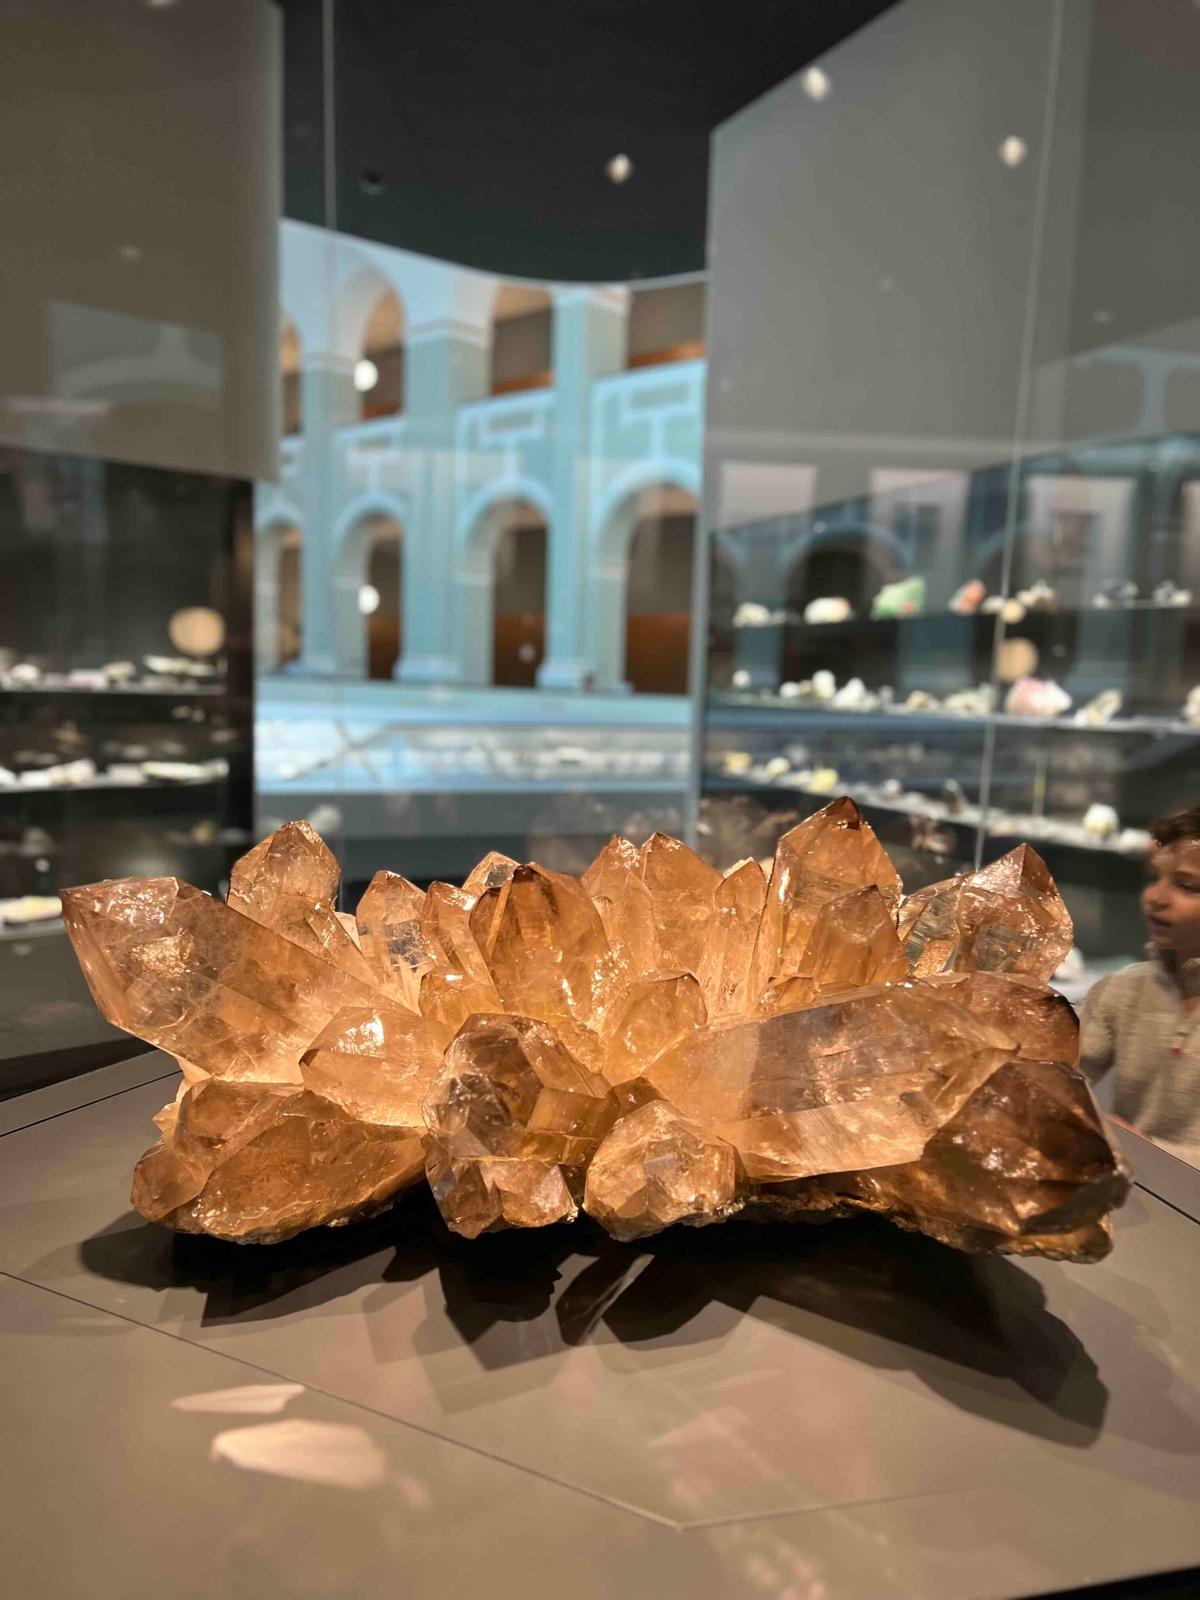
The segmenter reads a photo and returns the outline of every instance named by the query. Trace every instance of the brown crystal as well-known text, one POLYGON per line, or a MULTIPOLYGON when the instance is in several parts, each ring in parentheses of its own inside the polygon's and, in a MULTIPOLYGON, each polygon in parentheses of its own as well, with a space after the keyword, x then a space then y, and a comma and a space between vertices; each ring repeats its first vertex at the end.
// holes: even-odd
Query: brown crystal
POLYGON ((610 1082, 616 1084, 643 1071, 667 1045, 684 1033, 703 1026, 708 1018, 700 983, 691 973, 652 974, 631 983, 619 1004, 613 1008, 604 1040, 604 1071, 610 1082))
POLYGON ((909 964, 897 933, 893 915, 878 888, 871 886, 827 902, 818 913, 795 976, 778 979, 768 987, 759 1002, 759 1011, 767 1016, 816 1004, 819 997, 873 985, 897 982, 910 975, 909 964))
POLYGON ((454 1160, 434 1141, 427 1160, 426 1175, 440 1211, 454 1232, 471 1239, 485 1232, 504 1227, 538 1227, 575 1219, 578 1209, 557 1164, 530 1160, 454 1160))
POLYGON ((94 997, 107 1020, 211 1074, 240 1080, 300 1082, 299 1057, 335 1014, 349 1004, 370 1002, 372 990, 345 970, 191 886, 169 877, 110 881, 63 892, 63 916, 94 997))
POLYGON ((575 1209, 559 1167, 584 1168, 615 1118, 617 1108, 606 1082, 575 1059, 545 1024, 523 1016, 480 1016, 472 1019, 454 1039, 424 1102, 424 1121, 432 1136, 429 1182, 449 1227, 470 1237, 502 1220, 537 1217, 517 1225, 535 1226, 575 1216, 575 1209))
POLYGON ((661 966, 652 892, 641 877, 641 852, 626 838, 612 837, 580 879, 582 886, 594 904, 610 947, 626 962, 630 971, 641 975, 661 966))
POLYGON ((505 1010, 557 1026, 590 1025, 600 1014, 603 1002, 597 975, 605 971, 610 949, 599 914, 579 880, 532 865, 520 867, 508 884, 508 894, 498 917, 490 959, 491 971, 505 1010))
POLYGON ((750 998, 756 1003, 770 981, 799 975, 812 930, 825 903, 867 886, 876 886, 890 910, 900 899, 901 881, 875 834, 853 801, 843 796, 784 835, 778 844, 753 957, 750 998))
POLYGON ((199 1141, 187 1132, 191 1100, 201 1115, 208 1099, 237 1087, 211 1082, 189 1087, 181 1108, 179 1133, 149 1150, 135 1169, 132 1202, 143 1215, 182 1231, 203 1233, 239 1243, 274 1243, 317 1225, 334 1225, 377 1212, 423 1176, 425 1148, 420 1134, 362 1123, 318 1095, 302 1090, 288 1092, 261 1088, 250 1107, 223 1107, 214 1121, 229 1124, 228 1136, 211 1135, 199 1141), (194 1154, 197 1143, 205 1144, 203 1155, 194 1154))
POLYGON ((898 929, 916 973, 923 975, 947 971, 995 971, 1028 976, 1047 982, 1072 947, 1073 933, 1070 916, 1041 857, 1029 845, 1021 845, 983 870, 935 883, 907 898, 901 909, 898 929))
POLYGON ((626 1114, 601 1143, 588 1169, 584 1199, 584 1209, 618 1239, 629 1240, 655 1233, 678 1221, 706 1223, 723 1220, 736 1209, 737 1159, 733 1148, 684 1118, 673 1106, 655 1099, 626 1114))
POLYGON ((646 1074, 662 1096, 735 1147, 751 1180, 772 1181, 917 1160, 929 1139, 1006 1057, 1007 1038, 934 989, 910 983, 889 988, 866 989, 834 1002, 758 1020, 720 1023, 685 1035, 654 1062, 646 1074))
POLYGON ((66 891, 63 918, 104 1015, 176 1055, 184 1075, 177 1097, 155 1118, 162 1137, 137 1165, 132 1198, 141 1214, 174 1227, 257 1242, 371 1213, 426 1175, 449 1228, 464 1235, 573 1220, 581 1204, 618 1239, 738 1215, 830 1219, 872 1210, 958 1248, 1094 1261, 1111 1245, 1107 1212, 1122 1200, 1129 1179, 1076 1065, 1077 1025, 1072 1009, 1044 983, 1072 942, 1069 917, 1041 860, 1027 848, 899 902, 899 877, 853 802, 840 799, 781 838, 769 883, 750 859, 720 875, 681 843, 658 834, 641 847, 613 838, 580 879, 489 853, 459 887, 436 883, 426 894, 395 873, 377 873, 352 919, 336 912, 337 864, 310 828, 290 823, 236 863, 227 905, 172 879, 129 880, 66 891))
POLYGON ((754 859, 745 859, 730 867, 714 890, 712 919, 697 973, 706 1001, 708 1014, 713 1020, 747 1011, 746 996, 755 942, 767 891, 767 882, 761 868, 754 859))
POLYGON ((416 1008, 421 977, 435 965, 435 954, 422 934, 420 920, 426 895, 401 875, 384 869, 375 874, 359 902, 355 913, 361 948, 370 967, 374 985, 406 1005, 416 1008))
POLYGON ((227 903, 237 911, 317 955, 325 956, 354 976, 370 983, 371 969, 335 909, 340 873, 335 857, 307 822, 288 822, 236 862, 232 868, 227 903))
POLYGON ((416 1012, 381 999, 369 1005, 351 1007, 339 1012, 318 1036, 300 1060, 304 1085, 365 1123, 409 1129, 423 1136, 422 1100, 441 1063, 441 1042, 437 1029, 416 1012))
POLYGON ((722 876, 681 841, 656 832, 640 850, 640 876, 649 893, 658 946, 658 964, 662 969, 699 972, 714 911, 714 898, 722 876))

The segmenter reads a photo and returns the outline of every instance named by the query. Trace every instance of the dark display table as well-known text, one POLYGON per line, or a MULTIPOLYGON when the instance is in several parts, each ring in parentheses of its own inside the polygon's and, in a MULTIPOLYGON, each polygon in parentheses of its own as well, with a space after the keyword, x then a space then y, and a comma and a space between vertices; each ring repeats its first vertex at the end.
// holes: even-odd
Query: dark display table
POLYGON ((16 1595, 326 1596, 653 1597, 657 1600, 912 1596, 933 1600, 1037 1595, 1200 1563, 1200 1320, 1195 1282, 1200 1239, 1200 1174, 1131 1138, 1138 1184, 1117 1220, 1117 1249, 1092 1268, 967 1258, 873 1220, 813 1229, 708 1229, 623 1247, 585 1225, 466 1242, 447 1236, 423 1195, 371 1223, 260 1250, 175 1238, 128 1211, 128 1175, 177 1079, 171 1061, 156 1052, 0 1105, 0 1369, 5 1421, 0 1526, 7 1592, 16 1595))

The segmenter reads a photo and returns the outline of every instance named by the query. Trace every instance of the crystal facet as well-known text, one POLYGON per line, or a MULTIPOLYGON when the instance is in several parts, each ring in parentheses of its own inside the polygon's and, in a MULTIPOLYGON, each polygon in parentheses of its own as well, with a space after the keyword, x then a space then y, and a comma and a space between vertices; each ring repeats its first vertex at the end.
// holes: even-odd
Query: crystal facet
POLYGON ((1004 972, 1048 980, 1072 947, 1073 932, 1070 916, 1041 857, 1028 845, 1021 845, 981 871, 938 882, 910 896, 901 908, 899 931, 915 970, 921 974, 970 970, 1004 972))
POLYGON ((463 1235, 573 1221, 581 1207, 619 1240, 740 1215, 825 1220, 870 1210, 957 1248, 1094 1261, 1111 1246, 1107 1213, 1123 1199, 1129 1178, 1077 1067, 1076 1016, 1044 983, 1072 942, 1069 917, 1044 864, 1029 847, 900 901, 900 878, 853 802, 839 799, 780 839, 769 882, 752 859, 719 874, 679 841, 657 834, 640 848, 614 837, 580 879, 490 852, 462 884, 420 889, 393 872, 377 873, 352 917, 336 911, 337 863, 307 824, 288 824, 236 863, 227 904, 173 879, 134 879, 65 891, 63 919, 104 1016, 176 1055, 183 1075, 176 1099, 155 1117, 161 1136, 134 1171, 133 1204, 150 1220, 243 1242, 265 1242, 374 1213, 425 1176, 448 1227, 463 1235))
POLYGON ((584 1200, 585 1210, 618 1239, 632 1239, 654 1233, 678 1221, 710 1222, 722 1219, 736 1210, 737 1160, 733 1147, 708 1134, 664 1101, 654 1100, 630 1112, 619 1121, 599 1147, 588 1170, 584 1200))

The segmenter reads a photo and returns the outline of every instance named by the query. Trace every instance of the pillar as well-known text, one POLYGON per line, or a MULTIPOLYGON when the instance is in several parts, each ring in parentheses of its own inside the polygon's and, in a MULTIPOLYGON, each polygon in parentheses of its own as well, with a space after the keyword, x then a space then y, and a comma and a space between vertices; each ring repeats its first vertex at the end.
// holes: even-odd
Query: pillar
POLYGON ((454 560, 456 424, 458 406, 482 397, 487 389, 489 327, 471 322, 444 319, 413 327, 406 337, 407 447, 416 461, 406 549, 402 656, 395 669, 395 677, 408 682, 457 682, 463 677, 462 648, 457 635, 454 560))
POLYGON ((547 583, 547 650, 537 675, 538 686, 575 689, 597 676, 597 664, 589 658, 587 642, 588 527, 592 476, 589 441, 592 384, 598 377, 621 370, 624 365, 629 291, 618 288, 576 288, 555 295, 553 331, 555 406, 547 583))
POLYGON ((302 480, 303 491, 304 541, 301 559, 302 611, 302 651, 296 670, 313 675, 331 675, 338 670, 337 616, 334 598, 337 581, 337 553, 334 547, 334 532, 342 499, 342 488, 336 472, 335 430, 358 421, 358 402, 353 380, 354 358, 332 353, 309 353, 306 349, 300 372, 304 429, 302 480))

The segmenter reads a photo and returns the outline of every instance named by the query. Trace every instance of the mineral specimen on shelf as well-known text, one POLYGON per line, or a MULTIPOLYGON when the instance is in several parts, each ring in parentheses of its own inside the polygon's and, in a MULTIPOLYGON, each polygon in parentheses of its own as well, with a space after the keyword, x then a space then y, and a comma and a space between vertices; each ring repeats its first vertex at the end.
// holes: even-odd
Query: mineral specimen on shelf
POLYGON ((1128 1178, 1076 1064, 1077 1028, 1071 1007, 1044 984, 1071 946, 1071 921, 1043 862, 1029 847, 902 899, 900 877, 854 802, 841 798, 780 838, 769 875, 748 858, 721 874, 676 839, 610 840, 581 878, 489 853, 460 887, 376 874, 352 917, 336 911, 337 863, 307 824, 287 824, 235 865, 227 905, 171 878, 102 883, 64 892, 62 912, 85 974, 106 1018, 177 1055, 184 1079, 134 1177, 133 1204, 147 1219, 229 1240, 263 1243, 375 1213, 425 1176, 448 1226, 462 1235, 572 1221, 582 1208, 619 1240, 743 1215, 823 1219, 874 1211, 956 1247, 1092 1261, 1109 1248, 1107 1212, 1124 1197, 1128 1178))

